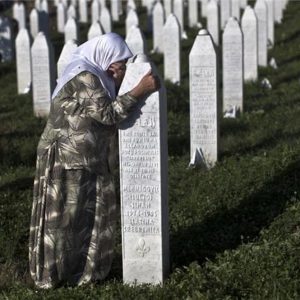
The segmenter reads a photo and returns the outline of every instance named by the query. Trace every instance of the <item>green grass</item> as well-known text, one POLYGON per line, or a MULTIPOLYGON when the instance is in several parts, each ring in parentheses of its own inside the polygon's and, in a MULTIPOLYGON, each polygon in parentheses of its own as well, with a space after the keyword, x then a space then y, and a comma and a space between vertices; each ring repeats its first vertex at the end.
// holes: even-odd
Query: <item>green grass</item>
MULTIPOLYGON (((218 164, 209 171, 198 169, 187 169, 189 158, 189 127, 188 54, 198 29, 187 31, 190 39, 183 42, 182 61, 183 79, 180 88, 166 81, 168 100, 169 189, 171 273, 163 287, 146 285, 130 286, 122 284, 120 227, 117 232, 116 255, 110 275, 103 283, 74 288, 64 287, 48 291, 36 290, 28 273, 27 251, 33 180, 35 169, 35 152, 39 137, 45 124, 45 120, 36 118, 32 114, 32 95, 16 95, 15 63, 2 64, 0 70, 0 162, 0 299, 178 299, 298 299, 300 295, 300 123, 300 24, 298 19, 300 14, 300 2, 290 1, 282 24, 276 27, 276 46, 269 51, 269 57, 275 57, 279 69, 261 68, 259 82, 245 85, 245 103, 243 116, 235 120, 229 119, 221 120, 220 133, 220 155, 218 164), (267 77, 274 87, 270 90, 263 89, 259 83, 263 77, 267 77)), ((63 35, 53 35, 57 59, 63 44, 63 35)), ((162 73, 162 55, 156 54, 151 57, 162 73)), ((117 32, 124 33, 123 20, 115 27, 117 32)), ((87 28, 81 27, 81 40, 85 35, 87 28)), ((147 42, 151 45, 151 35, 146 34, 147 42)), ((140 8, 140 12, 145 15, 145 10, 140 8)), ((141 26, 145 27, 145 17, 141 26)))

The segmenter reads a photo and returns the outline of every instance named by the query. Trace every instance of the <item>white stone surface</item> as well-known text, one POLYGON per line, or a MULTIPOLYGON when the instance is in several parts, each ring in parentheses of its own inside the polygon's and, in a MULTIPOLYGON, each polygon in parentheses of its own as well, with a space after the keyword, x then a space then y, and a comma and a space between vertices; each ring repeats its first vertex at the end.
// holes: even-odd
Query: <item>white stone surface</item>
POLYGON ((167 18, 163 31, 164 41, 164 79, 169 80, 174 83, 180 84, 181 78, 181 63, 180 59, 181 55, 181 37, 180 26, 178 20, 174 14, 170 14, 167 18))
POLYGON ((258 77, 258 27, 257 18, 253 9, 251 6, 247 6, 244 12, 242 17, 241 24, 243 34, 244 52, 244 81, 256 81, 258 77))
POLYGON ((87 36, 88 40, 89 40, 93 38, 101 35, 104 34, 104 31, 100 22, 98 21, 96 22, 94 22, 90 27, 88 33, 88 38, 87 36))
POLYGON ((111 0, 111 12, 112 20, 115 21, 119 21, 119 5, 121 4, 119 0, 111 0))
POLYGON ((225 27, 223 35, 223 112, 225 113, 234 110, 241 112, 243 111, 243 39, 241 30, 238 22, 235 18, 231 17, 228 21, 225 27))
POLYGON ((131 9, 131 10, 128 11, 127 16, 125 21, 126 29, 126 34, 128 33, 130 28, 133 26, 139 26, 139 21, 138 16, 136 12, 136 11, 131 9))
POLYGON ((19 30, 22 28, 26 28, 26 16, 25 7, 23 3, 14 3, 13 8, 13 18, 17 20, 18 24, 19 30))
POLYGON ((254 8, 258 21, 258 65, 261 66, 267 66, 267 47, 268 37, 267 24, 268 26, 267 19, 268 14, 267 9, 267 5, 265 1, 266 0, 257 0, 254 8))
MULTIPOLYGON (((134 112, 119 126, 120 179, 122 234, 123 278, 124 282, 131 284, 140 283, 159 284, 163 282, 169 271, 169 251, 167 181, 167 105, 165 89, 161 80, 162 86, 160 90, 152 94, 144 101, 140 101, 134 112)), ((138 57, 135 62, 129 64, 119 94, 123 94, 131 90, 150 69, 151 65, 138 57)))
POLYGON ((26 28, 21 28, 19 31, 15 41, 16 45, 16 61, 17 77, 18 93, 21 94, 29 92, 30 88, 31 80, 31 54, 30 50, 31 48, 30 41, 30 37, 28 32, 26 28))
POLYGON ((34 3, 34 8, 38 11, 42 10, 41 9, 41 0, 35 0, 34 3))
POLYGON ((275 41, 274 23, 274 0, 266 0, 267 5, 268 17, 268 39, 269 45, 273 46, 275 41))
POLYGON ((40 10, 45 12, 48 13, 49 11, 48 5, 48 1, 47 0, 43 0, 39 3, 41 3, 40 6, 40 10))
POLYGON ((136 54, 142 53, 146 54, 147 50, 146 47, 146 43, 145 38, 141 30, 138 26, 132 26, 129 30, 126 36, 126 38, 125 40, 132 53, 135 55, 136 54))
POLYGON ((178 22, 180 26, 181 35, 181 37, 184 31, 184 11, 183 0, 173 0, 173 13, 177 18, 178 22))
POLYGON ((136 4, 134 0, 128 0, 127 3, 127 12, 132 9, 132 10, 136 10, 137 9, 136 4))
POLYGON ((30 13, 30 18, 29 16, 30 22, 30 32, 32 37, 35 38, 40 30, 39 29, 39 23, 40 25, 39 17, 39 13, 37 9, 33 8, 30 13))
POLYGON ((220 3, 220 9, 221 23, 221 27, 224 28, 227 21, 231 15, 231 0, 221 0, 220 3))
POLYGON ((218 105, 217 58, 212 39, 206 30, 201 30, 195 40, 189 56, 189 70, 190 92, 190 132, 191 138, 190 143, 191 159, 190 166, 200 165, 206 168, 213 167, 218 159, 218 137, 219 133, 218 114, 218 105))
POLYGON ((73 19, 77 20, 77 14, 75 6, 71 4, 71 6, 70 4, 67 10, 67 19, 71 18, 75 18, 73 19))
POLYGON ((57 63, 57 77, 59 78, 67 65, 70 61, 70 59, 73 53, 76 49, 77 48, 77 44, 76 41, 72 40, 68 40, 64 46, 61 53, 57 63))
POLYGON ((198 14, 199 10, 198 5, 198 0, 188 0, 188 21, 189 27, 196 27, 198 23, 198 14))
POLYGON ((219 45, 220 26, 219 17, 219 6, 216 0, 211 0, 208 2, 207 9, 207 29, 211 36, 215 45, 219 45))
POLYGON ((173 11, 172 2, 172 0, 165 0, 163 1, 165 12, 166 19, 173 11))
POLYGON ((88 21, 88 9, 87 0, 79 0, 79 21, 82 23, 87 23, 88 21))
POLYGON ((14 50, 12 39, 12 25, 11 20, 7 17, 1 17, 0 15, 0 61, 3 62, 7 62, 13 60, 14 50))
POLYGON ((70 17, 67 21, 64 29, 65 43, 69 40, 78 40, 78 31, 76 22, 74 18, 70 17))
POLYGON ((33 98, 33 102, 34 114, 41 117, 49 115, 50 107, 51 95, 53 90, 54 84, 54 75, 51 71, 51 65, 54 65, 52 58, 50 47, 46 37, 42 31, 37 36, 34 41, 31 49, 32 67, 32 78, 33 98))
POLYGON ((276 23, 280 23, 282 22, 283 12, 283 8, 282 1, 280 0, 275 0, 274 3, 274 15, 275 21, 276 23))
POLYGON ((248 3, 247 4, 248 0, 240 0, 240 7, 243 9, 245 9, 248 3))
POLYGON ((94 23, 100 20, 100 5, 98 1, 99 0, 93 0, 91 7, 91 22, 94 23))
POLYGON ((106 33, 108 33, 112 31, 112 21, 110 13, 107 7, 105 6, 101 8, 100 19, 100 21, 102 25, 105 32, 106 33))
POLYGON ((200 0, 201 4, 201 15, 202 17, 206 17, 207 15, 207 5, 209 0, 200 0))
POLYGON ((67 18, 67 15, 66 8, 62 2, 60 2, 57 7, 57 31, 61 33, 64 33, 64 29, 67 18))
POLYGON ((153 10, 153 48, 155 52, 163 53, 163 44, 164 43, 163 36, 163 28, 165 20, 165 17, 164 8, 161 2, 157 2, 153 10))
POLYGON ((240 0, 231 0, 231 16, 237 18, 237 20, 240 20, 240 0))

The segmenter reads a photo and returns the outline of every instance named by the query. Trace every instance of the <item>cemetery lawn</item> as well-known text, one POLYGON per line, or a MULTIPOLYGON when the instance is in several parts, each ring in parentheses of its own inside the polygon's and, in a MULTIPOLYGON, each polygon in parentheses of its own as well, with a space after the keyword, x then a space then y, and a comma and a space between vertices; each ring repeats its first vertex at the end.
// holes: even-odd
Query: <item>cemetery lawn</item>
MULTIPOLYGON (((109 278, 102 283, 80 287, 63 287, 44 291, 35 288, 28 273, 28 239, 35 165, 35 150, 46 120, 35 118, 32 114, 32 95, 16 95, 15 63, 1 64, 0 71, 0 282, 0 299, 187 299, 298 299, 300 295, 300 24, 300 1, 290 1, 284 15, 283 23, 276 27, 276 46, 269 51, 269 58, 274 57, 279 67, 276 71, 270 67, 259 69, 260 79, 267 77, 273 86, 271 90, 263 88, 259 83, 247 84, 245 88, 245 100, 244 113, 239 119, 222 119, 220 129, 220 155, 218 164, 209 171, 198 169, 187 169, 189 158, 188 54, 196 34, 196 29, 188 31, 189 40, 183 41, 182 66, 183 84, 179 87, 166 82, 168 95, 169 200, 171 272, 163 287, 144 285, 131 287, 122 283, 120 225, 117 232, 116 255, 109 278)), ((62 47, 63 35, 52 36, 57 59, 62 47)), ((151 55, 160 70, 162 70, 162 55, 151 55)), ((117 25, 116 31, 122 33, 122 25, 117 25)), ((81 27, 81 34, 87 33, 87 27, 81 27)), ((152 42, 147 35, 149 50, 152 42)), ((140 9, 143 15, 146 10, 140 9)))

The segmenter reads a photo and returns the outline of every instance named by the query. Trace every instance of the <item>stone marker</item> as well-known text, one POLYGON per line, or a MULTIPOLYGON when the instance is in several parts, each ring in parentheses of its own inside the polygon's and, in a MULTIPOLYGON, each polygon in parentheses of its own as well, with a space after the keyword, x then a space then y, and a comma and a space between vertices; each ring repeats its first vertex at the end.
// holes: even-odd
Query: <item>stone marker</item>
POLYGON ((181 55, 181 45, 180 26, 176 17, 174 14, 170 14, 167 19, 163 29, 164 43, 164 79, 169 80, 173 83, 180 84, 181 76, 181 63, 180 59, 181 55))
POLYGON ((258 28, 257 19, 254 11, 251 6, 247 6, 242 17, 241 24, 243 34, 244 52, 244 81, 256 81, 258 77, 258 37, 257 26, 258 28))
POLYGON ((49 10, 48 5, 48 1, 47 0, 43 0, 39 3, 41 3, 40 6, 40 10, 46 12, 48 15, 49 10))
POLYGON ((240 18, 240 0, 231 0, 231 16, 236 18, 239 22, 240 18))
POLYGON ((147 51, 146 46, 145 38, 141 30, 138 26, 132 26, 128 32, 125 40, 127 44, 131 51, 134 55, 139 53, 144 54, 142 53, 146 54, 147 51))
POLYGON ((196 27, 198 24, 198 0, 188 0, 188 21, 189 27, 196 27))
POLYGON ((46 37, 43 32, 39 32, 33 43, 31 50, 32 66, 32 76, 33 98, 33 104, 34 112, 35 116, 43 117, 48 115, 50 110, 50 106, 51 96, 54 86, 54 80, 55 76, 52 72, 51 66, 55 66, 53 58, 50 47, 46 37))
POLYGON ((258 65, 261 66, 267 66, 267 44, 268 40, 267 23, 267 5, 265 1, 266 0, 257 0, 254 8, 258 21, 258 65))
POLYGON ((224 114, 232 112, 233 110, 239 113, 243 111, 243 39, 241 30, 238 22, 236 18, 231 17, 226 24, 223 35, 223 110, 224 114))
MULTIPOLYGON (((145 101, 140 101, 134 113, 119 125, 120 177, 122 236, 123 278, 125 283, 133 284, 138 283, 161 284, 169 271, 169 242, 167 186, 167 106, 165 89, 161 80, 162 86, 160 90, 150 95, 145 101)), ((138 56, 134 62, 129 64, 119 94, 123 94, 131 90, 152 67, 143 57, 138 56)))
POLYGON ((247 5, 247 0, 240 0, 240 7, 243 9, 245 9, 247 5))
POLYGON ((202 28, 197 36, 192 47, 189 57, 189 69, 190 91, 190 132, 191 136, 190 145, 191 155, 190 168, 199 165, 206 168, 210 168, 214 166, 218 159, 218 137, 219 133, 218 112, 218 93, 217 70, 217 58, 212 39, 207 31, 202 28))
POLYGON ((273 46, 275 41, 274 30, 274 0, 266 0, 268 15, 268 23, 267 27, 268 35, 268 45, 273 46))
POLYGON ((231 15, 231 0, 221 0, 220 3, 220 7, 221 23, 221 27, 224 28, 227 21, 231 15))
POLYGON ((35 38, 40 30, 39 29, 40 20, 39 19, 39 13, 34 7, 31 11, 30 16, 30 32, 32 37, 35 38))
POLYGON ((14 51, 12 39, 12 27, 11 20, 7 17, 1 17, 0 15, 0 61, 3 62, 7 62, 12 60, 13 59, 14 51))
POLYGON ((88 13, 87 0, 79 0, 79 22, 82 23, 87 23, 88 21, 88 13))
POLYGON ((121 5, 121 4, 119 0, 111 0, 111 12, 112 20, 117 22, 118 20, 119 22, 119 5, 121 5))
POLYGON ((139 20, 137 14, 135 10, 132 9, 128 11, 127 16, 125 21, 126 27, 126 34, 128 33, 130 28, 132 27, 130 26, 139 26, 139 20))
POLYGON ((171 14, 173 10, 172 5, 172 0, 164 0, 163 4, 164 3, 165 16, 166 18, 170 15, 168 14, 171 14))
POLYGON ((273 69, 277 70, 278 68, 276 61, 274 57, 272 57, 269 62, 269 64, 273 69))
POLYGON ((182 36, 184 31, 184 11, 183 0, 174 0, 173 3, 173 13, 176 17, 180 26, 180 36, 182 36))
POLYGON ((19 31, 15 41, 16 45, 16 62, 17 76, 18 94, 28 93, 30 89, 31 81, 31 68, 30 37, 28 32, 26 28, 21 28, 19 31))
POLYGON ((219 8, 218 4, 216 0, 211 0, 208 2, 207 9, 207 29, 211 36, 215 45, 219 46, 219 35, 220 31, 219 16, 219 8))
POLYGON ((155 52, 163 53, 163 44, 164 43, 163 36, 163 29, 165 17, 164 13, 164 9, 162 4, 161 2, 157 2, 154 7, 153 12, 153 48, 155 52))
POLYGON ((88 38, 87 36, 88 40, 89 40, 93 38, 101 35, 104 34, 104 31, 100 22, 101 21, 96 21, 98 22, 94 22, 90 27, 88 33, 88 38))
POLYGON ((99 0, 93 0, 91 7, 91 22, 94 23, 100 20, 100 5, 98 1, 99 0))
POLYGON ((105 32, 106 33, 108 33, 112 31, 112 22, 110 13, 107 7, 105 6, 101 8, 100 19, 100 21, 105 32))
POLYGON ((70 17, 67 21, 64 30, 65 40, 65 44, 68 40, 78 40, 78 31, 76 22, 74 18, 70 17))
POLYGON ((127 3, 127 11, 128 13, 130 9, 131 11, 131 9, 136 11, 137 7, 136 8, 136 4, 134 0, 128 0, 127 3))
POLYGON ((64 28, 66 23, 67 17, 67 15, 66 8, 62 2, 60 2, 57 7, 57 31, 61 33, 64 33, 64 28))
POLYGON ((38 11, 42 10, 41 9, 41 1, 39 0, 35 0, 34 3, 34 8, 38 11))
POLYGON ((202 17, 206 17, 207 15, 207 5, 209 0, 200 0, 201 4, 201 15, 202 17))
POLYGON ((26 28, 26 17, 25 8, 23 3, 19 3, 15 2, 13 6, 13 18, 17 20, 18 24, 19 31, 22 28, 26 28))
POLYGON ((274 14, 275 22, 280 24, 282 20, 283 15, 282 12, 283 7, 282 6, 282 1, 280 0, 275 0, 274 3, 274 14))
POLYGON ((75 18, 73 19, 77 20, 77 14, 75 6, 71 4, 71 6, 70 4, 67 10, 67 19, 71 18, 75 18))
POLYGON ((68 40, 64 46, 61 53, 57 63, 57 77, 58 79, 61 75, 66 66, 70 61, 70 59, 74 51, 76 50, 77 46, 77 42, 73 40, 68 40))

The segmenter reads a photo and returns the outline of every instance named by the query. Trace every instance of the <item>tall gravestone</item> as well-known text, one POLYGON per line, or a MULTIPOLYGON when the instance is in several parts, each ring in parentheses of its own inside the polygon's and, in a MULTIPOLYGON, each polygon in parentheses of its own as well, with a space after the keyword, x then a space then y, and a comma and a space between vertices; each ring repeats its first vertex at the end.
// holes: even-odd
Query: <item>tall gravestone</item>
POLYGON ((257 19, 254 10, 251 6, 247 6, 242 17, 241 24, 243 34, 244 52, 244 81, 256 81, 258 77, 258 42, 257 19))
POLYGON ((180 59, 181 55, 181 36, 180 25, 175 15, 174 14, 170 14, 167 19, 163 29, 164 43, 164 79, 170 80, 172 83, 180 84, 181 78, 181 63, 180 59))
POLYGON ((173 0, 164 0, 164 6, 165 14, 166 18, 173 12, 172 1, 173 0))
POLYGON ((128 13, 130 9, 135 10, 137 9, 136 4, 134 0, 127 0, 127 4, 126 9, 128 13))
POLYGON ((67 17, 67 15, 66 8, 62 2, 59 2, 58 6, 57 7, 57 31, 61 33, 64 33, 64 28, 66 23, 67 17))
POLYGON ((273 46, 275 41, 274 24, 274 0, 266 0, 267 5, 268 19, 268 26, 267 24, 268 30, 267 28, 268 34, 268 44, 271 46, 273 46))
POLYGON ((112 20, 117 22, 118 20, 119 22, 119 5, 121 4, 119 0, 111 0, 111 12, 112 20))
POLYGON ((67 10, 67 19, 71 18, 75 18, 73 19, 77 20, 77 14, 75 6, 71 4, 71 6, 70 4, 67 10))
POLYGON ((32 37, 35 38, 40 30, 39 27, 40 27, 39 12, 34 8, 33 8, 30 13, 30 32, 32 37))
POLYGON ((224 28, 227 21, 231 15, 231 0, 223 0, 221 1, 220 2, 220 9, 221 23, 221 27, 224 28))
POLYGON ((105 6, 101 8, 100 19, 100 21, 102 25, 105 32, 106 33, 108 33, 112 31, 112 22, 110 13, 107 7, 105 6))
POLYGON ((219 44, 220 24, 219 21, 219 6, 216 0, 210 0, 207 6, 207 29, 208 31, 212 37, 214 43, 218 46, 219 44))
POLYGON ((199 12, 198 5, 198 1, 192 0, 188 0, 188 21, 189 27, 194 27, 198 25, 198 10, 199 12))
POLYGON ((79 21, 82 23, 87 23, 88 21, 88 7, 87 0, 79 0, 79 21))
POLYGON ((135 10, 132 9, 128 11, 127 16, 125 21, 126 27, 126 34, 127 34, 132 26, 139 26, 139 21, 138 16, 135 10))
POLYGON ((240 20, 240 0, 231 0, 231 16, 237 18, 235 19, 240 20))
POLYGON ((101 35, 104 34, 104 31, 100 22, 98 21, 96 22, 94 22, 90 27, 88 33, 88 38, 87 36, 88 40, 89 40, 93 38, 101 35))
POLYGON ((94 23, 100 20, 100 5, 98 1, 99 0, 93 0, 91 7, 91 22, 94 23))
POLYGON ((248 3, 247 4, 247 0, 240 0, 240 7, 243 9, 245 9, 248 3))
POLYGON ((265 1, 266 0, 257 0, 254 8, 258 21, 258 65, 261 66, 267 66, 267 43, 268 39, 267 22, 267 5, 265 1))
POLYGON ((24 28, 26 28, 26 16, 25 7, 23 3, 21 3, 16 2, 13 6, 13 18, 17 20, 19 29, 24 28))
POLYGON ((65 44, 68 40, 78 40, 78 33, 77 24, 74 18, 73 17, 69 17, 67 21, 64 30, 65 40, 65 44))
POLYGON ((176 17, 180 26, 180 36, 182 36, 184 31, 184 9, 183 0, 174 0, 173 3, 173 13, 176 17))
POLYGON ((164 10, 163 6, 161 2, 157 2, 154 7, 153 12, 153 47, 154 51, 161 53, 163 52, 163 45, 164 41, 163 40, 163 29, 165 17, 164 10))
POLYGON ((235 112, 243 112, 243 39, 241 30, 238 22, 236 18, 230 17, 225 27, 223 35, 223 111, 226 116, 226 113, 233 113, 232 117, 235 117, 235 112))
POLYGON ((32 76, 33 98, 33 106, 35 115, 41 117, 49 115, 50 107, 51 96, 54 86, 54 81, 55 77, 51 69, 54 64, 53 58, 50 47, 46 37, 42 31, 37 36, 34 41, 31 49, 32 67, 32 76))
POLYGON ((73 40, 68 40, 65 44, 63 48, 57 63, 57 77, 59 78, 67 65, 70 61, 70 59, 74 51, 76 50, 77 46, 77 42, 73 40))
MULTIPOLYGON (((133 114, 120 124, 119 129, 120 177, 122 228, 123 277, 125 283, 142 283, 161 284, 169 271, 169 252, 167 182, 167 120, 166 93, 162 82, 162 86, 159 91, 153 93, 144 101, 140 101, 133 114)), ((139 55, 134 62, 129 64, 119 94, 123 94, 131 90, 151 68, 151 64, 139 55)))
POLYGON ((7 62, 13 60, 14 50, 12 39, 12 27, 11 20, 7 17, 1 17, 0 15, 0 61, 3 62, 7 62))
POLYGON ((17 73, 17 77, 18 93, 21 94, 29 92, 31 83, 31 64, 30 41, 30 37, 28 32, 26 28, 21 28, 19 31, 15 41, 16 45, 16 59, 17 73))
POLYGON ((218 96, 217 63, 217 57, 212 40, 207 31, 203 29, 199 31, 189 55, 189 71, 190 93, 190 132, 191 136, 190 143, 191 158, 190 165, 192 167, 198 165, 206 168, 210 168, 214 166, 218 159, 218 137, 219 133, 218 110, 218 96))
POLYGON ((207 17, 207 5, 209 0, 202 0, 200 1, 201 3, 201 16, 203 17, 207 17))
POLYGON ((40 5, 40 10, 46 12, 47 14, 49 13, 49 9, 48 2, 47 0, 41 0, 40 5))
POLYGON ((275 0, 274 3, 274 12, 275 22, 277 23, 281 23, 282 19, 282 1, 280 0, 275 0))
POLYGON ((146 54, 147 50, 146 49, 146 45, 145 38, 141 30, 138 26, 132 26, 129 30, 126 36, 126 40, 125 40, 129 48, 134 55, 137 54, 141 53, 142 54, 146 54))

